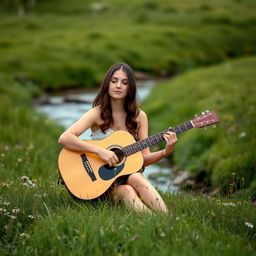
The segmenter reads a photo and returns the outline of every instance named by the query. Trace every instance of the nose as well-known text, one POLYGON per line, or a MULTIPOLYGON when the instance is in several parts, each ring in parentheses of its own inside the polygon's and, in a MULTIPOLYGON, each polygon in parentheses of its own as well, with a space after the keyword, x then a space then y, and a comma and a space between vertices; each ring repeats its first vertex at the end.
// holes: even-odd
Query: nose
POLYGON ((117 89, 118 88, 121 88, 121 81, 118 81, 116 84, 117 89))

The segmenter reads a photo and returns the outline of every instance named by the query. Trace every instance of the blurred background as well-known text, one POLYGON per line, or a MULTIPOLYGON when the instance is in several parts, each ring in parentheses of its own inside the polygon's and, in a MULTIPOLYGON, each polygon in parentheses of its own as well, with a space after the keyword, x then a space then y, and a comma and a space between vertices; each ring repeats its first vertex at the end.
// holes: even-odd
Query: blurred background
MULTIPOLYGON (((56 141, 62 130, 77 118, 73 112, 78 111, 78 116, 87 109, 108 67, 119 61, 127 62, 135 71, 141 93, 139 97, 141 106, 148 114, 151 134, 156 133, 189 120, 206 109, 215 110, 221 119, 221 124, 215 129, 202 130, 194 129, 178 137, 179 141, 172 156, 166 160, 176 178, 173 183, 188 191, 212 194, 237 195, 250 200, 255 200, 256 182, 255 154, 256 142, 255 133, 256 119, 255 76, 256 52, 256 2, 252 0, 176 1, 152 0, 109 1, 75 0, 2 0, 0 4, 0 110, 1 130, 0 137, 1 169, 0 176, 1 180, 10 180, 25 175, 47 182, 56 180, 57 174, 56 161, 60 147, 56 141), (56 117, 57 109, 51 107, 60 107, 66 113, 56 117), (48 117, 37 112, 47 113, 48 117)), ((162 177, 167 174, 165 169, 162 177)))

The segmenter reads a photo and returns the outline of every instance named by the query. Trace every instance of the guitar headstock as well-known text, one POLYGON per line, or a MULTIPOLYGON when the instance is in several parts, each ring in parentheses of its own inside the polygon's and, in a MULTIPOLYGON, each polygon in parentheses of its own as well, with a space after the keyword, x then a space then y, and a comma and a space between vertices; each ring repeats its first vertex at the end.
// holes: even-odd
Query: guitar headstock
POLYGON ((202 115, 196 117, 195 119, 191 120, 191 123, 192 121, 194 127, 203 128, 201 127, 209 126, 213 124, 219 123, 220 121, 220 120, 217 115, 215 111, 206 111, 202 113, 202 115))

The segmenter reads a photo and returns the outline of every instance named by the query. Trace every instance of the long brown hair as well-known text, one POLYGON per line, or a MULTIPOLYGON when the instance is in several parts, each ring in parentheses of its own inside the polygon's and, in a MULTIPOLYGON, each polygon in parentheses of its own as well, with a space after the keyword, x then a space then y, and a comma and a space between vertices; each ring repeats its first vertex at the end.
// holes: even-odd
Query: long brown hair
POLYGON ((101 110, 101 118, 103 121, 99 128, 104 132, 112 126, 114 122, 111 105, 110 96, 108 91, 109 87, 110 81, 115 71, 122 69, 127 75, 128 81, 128 87, 127 96, 125 97, 124 108, 127 114, 126 117, 126 126, 128 131, 138 140, 137 132, 138 128, 138 124, 136 118, 139 113, 139 109, 136 100, 136 85, 134 73, 130 66, 125 63, 121 62, 115 64, 109 68, 103 80, 99 91, 93 103, 93 107, 99 106, 101 110))

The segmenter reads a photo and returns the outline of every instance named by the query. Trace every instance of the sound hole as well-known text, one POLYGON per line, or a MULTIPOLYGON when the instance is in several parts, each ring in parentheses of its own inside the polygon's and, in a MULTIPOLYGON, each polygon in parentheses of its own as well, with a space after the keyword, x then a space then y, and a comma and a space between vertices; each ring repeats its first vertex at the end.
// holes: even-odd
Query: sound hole
POLYGON ((118 163, 122 162, 122 161, 124 158, 124 153, 121 149, 117 148, 111 148, 113 149, 109 149, 114 152, 118 158, 119 162, 118 163))

